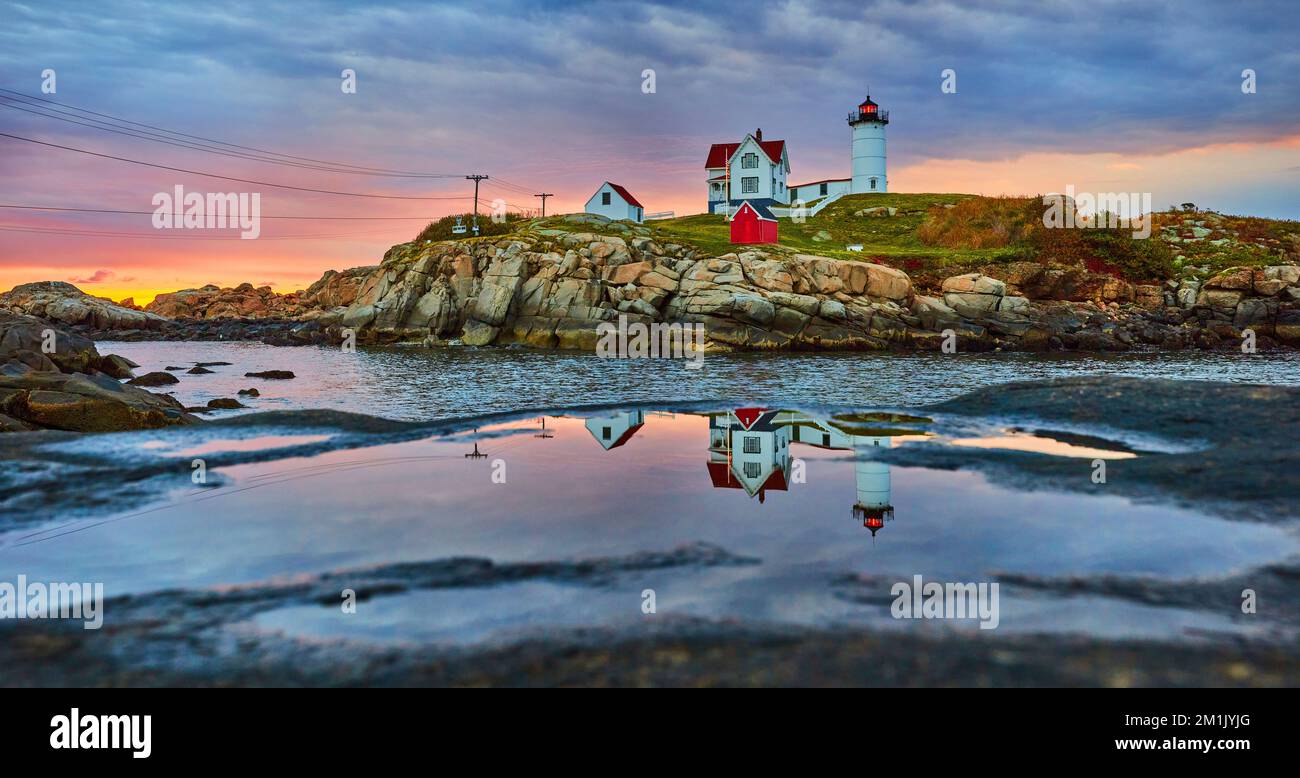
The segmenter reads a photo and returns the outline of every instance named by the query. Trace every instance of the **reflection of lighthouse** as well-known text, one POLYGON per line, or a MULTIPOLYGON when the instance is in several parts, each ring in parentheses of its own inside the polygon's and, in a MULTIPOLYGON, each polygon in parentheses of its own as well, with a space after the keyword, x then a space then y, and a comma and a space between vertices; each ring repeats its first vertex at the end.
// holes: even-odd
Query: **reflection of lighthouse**
POLYGON ((870 530, 874 539, 876 532, 884 526, 885 521, 893 519, 890 466, 876 458, 877 448, 888 448, 892 445, 889 437, 852 436, 855 455, 855 473, 857 500, 852 509, 854 517, 862 519, 864 527, 870 530))

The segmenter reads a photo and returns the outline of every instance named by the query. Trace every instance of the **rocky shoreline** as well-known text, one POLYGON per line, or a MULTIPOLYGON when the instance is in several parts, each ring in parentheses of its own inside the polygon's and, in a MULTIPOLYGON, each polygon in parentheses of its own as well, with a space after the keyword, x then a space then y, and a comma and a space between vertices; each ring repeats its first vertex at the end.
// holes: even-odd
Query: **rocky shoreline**
POLYGON ((1253 330, 1258 350, 1300 346, 1300 266, 1233 269, 1202 282, 1136 285, 1106 274, 1036 262, 1012 262, 939 280, 936 287, 920 288, 901 270, 878 263, 836 259, 773 248, 708 257, 688 245, 656 242, 646 229, 577 214, 573 229, 527 228, 499 240, 396 245, 364 281, 355 300, 336 321, 333 313, 320 318, 334 328, 353 329, 363 343, 421 340, 430 346, 456 341, 471 345, 519 344, 539 348, 595 349, 598 325, 625 317, 631 323, 702 323, 714 350, 941 350, 951 334, 959 351, 1015 351, 1239 348, 1244 330, 1253 330), (621 227, 627 235, 601 233, 621 227))
POLYGON ((338 344, 353 334, 359 344, 410 342, 433 347, 450 344, 594 350, 602 322, 703 324, 710 350, 774 350, 977 351, 1074 351, 1290 349, 1300 347, 1300 265, 1230 268, 1205 278, 1194 275, 1144 285, 1050 260, 997 263, 947 278, 925 270, 914 276, 881 262, 838 259, 771 247, 713 256, 688 244, 656 241, 647 227, 579 214, 525 223, 506 237, 400 244, 389 250, 380 265, 328 272, 307 290, 281 295, 264 286, 205 287, 161 295, 143 309, 119 305, 61 282, 28 283, 0 296, 0 310, 44 318, 79 335, 100 340, 251 340, 279 346, 338 344))

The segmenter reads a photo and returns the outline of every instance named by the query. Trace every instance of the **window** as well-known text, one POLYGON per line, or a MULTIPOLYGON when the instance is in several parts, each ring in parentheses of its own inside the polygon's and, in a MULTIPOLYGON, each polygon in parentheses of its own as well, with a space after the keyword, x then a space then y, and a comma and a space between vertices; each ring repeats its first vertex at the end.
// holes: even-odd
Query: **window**
MULTIPOLYGON (((601 201, 602 205, 611 205, 611 192, 603 192, 601 196, 602 200, 601 201)), ((874 182, 873 187, 874 189, 874 182)))
POLYGON ((819 189, 819 195, 824 196, 828 194, 828 183, 821 183, 819 189))
POLYGON ((742 155, 741 166, 746 169, 753 169, 758 167, 758 154, 751 152, 742 155))
POLYGON ((760 453, 761 449, 761 443, 760 438, 753 436, 745 436, 743 440, 743 453, 752 454, 760 453))
POLYGON ((757 193, 759 190, 759 181, 758 177, 742 177, 742 193, 757 193))
POLYGON ((611 427, 602 427, 602 439, 607 440, 611 439, 611 427))
POLYGON ((746 477, 751 478, 757 478, 760 473, 760 464, 756 462, 745 462, 743 466, 743 471, 746 477))
POLYGON ((876 178, 872 178, 871 180, 870 178, 870 188, 874 191, 877 187, 877 180, 876 178))

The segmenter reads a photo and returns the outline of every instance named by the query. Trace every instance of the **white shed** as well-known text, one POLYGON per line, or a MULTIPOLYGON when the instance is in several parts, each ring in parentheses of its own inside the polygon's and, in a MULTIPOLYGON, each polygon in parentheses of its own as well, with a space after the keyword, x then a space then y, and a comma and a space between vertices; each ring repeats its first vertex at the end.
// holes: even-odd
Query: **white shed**
POLYGON ((644 207, 625 187, 605 181, 586 203, 585 212, 603 216, 615 220, 628 220, 640 223, 644 218, 644 207))

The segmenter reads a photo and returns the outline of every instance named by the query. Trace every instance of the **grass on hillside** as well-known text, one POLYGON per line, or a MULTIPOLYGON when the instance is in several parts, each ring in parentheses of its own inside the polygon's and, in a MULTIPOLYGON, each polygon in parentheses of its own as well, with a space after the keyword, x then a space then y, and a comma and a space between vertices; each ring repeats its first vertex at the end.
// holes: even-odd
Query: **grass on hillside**
MULTIPOLYGON (((847 259, 882 262, 921 275, 949 275, 991 264, 1022 260, 1085 267, 1094 272, 1106 272, 1134 281, 1152 281, 1178 276, 1185 267, 1208 267, 1211 273, 1228 267, 1300 261, 1300 223, 1181 210, 1155 214, 1151 239, 1135 239, 1130 229, 1049 229, 1044 226, 1042 197, 986 197, 962 194, 885 194, 848 195, 802 223, 780 219, 780 245, 793 250, 847 259), (895 216, 855 216, 861 210, 880 206, 896 208, 895 216), (1211 231, 1202 239, 1188 241, 1193 220, 1211 231), (1177 224, 1180 242, 1168 240, 1175 232, 1161 232, 1162 226, 1177 224), (862 244, 863 252, 848 252, 848 244, 862 244)), ((706 214, 650 223, 659 239, 692 243, 715 255, 738 250, 729 241, 729 226, 723 217, 706 214)))
MULTIPOLYGON (((1025 260, 1049 264, 1083 266, 1092 271, 1110 273, 1132 281, 1155 281, 1188 274, 1211 274, 1228 267, 1300 262, 1300 222, 1223 215, 1196 210, 1191 204, 1154 215, 1151 239, 1135 239, 1130 229, 1049 229, 1044 226, 1042 197, 984 197, 975 195, 875 193, 845 196, 801 223, 785 217, 779 220, 780 246, 790 251, 887 264, 904 270, 923 282, 977 269, 986 265, 1025 260), (876 206, 896 209, 893 216, 855 215, 876 206), (862 252, 847 251, 849 244, 862 244, 862 252)), ((579 231, 621 236, 650 235, 660 242, 688 244, 713 257, 745 249, 730 243, 729 223, 721 215, 703 214, 637 224, 626 222, 584 225, 561 216, 524 220, 512 215, 499 224, 480 216, 481 238, 518 232, 579 231)), ((450 233, 457 216, 448 216, 429 224, 415 240, 466 240, 472 237, 450 233)))
MULTIPOLYGON (((949 247, 925 245, 916 233, 933 209, 943 210, 943 204, 955 204, 978 197, 964 194, 903 194, 883 193, 845 196, 800 224, 785 217, 779 220, 780 245, 796 251, 856 260, 879 260, 899 266, 919 262, 930 264, 965 264, 973 261, 988 262, 1003 251, 978 247, 949 247), (896 216, 854 216, 857 211, 878 206, 897 208, 896 216), (848 244, 863 244, 864 252, 852 252, 845 249, 848 244)), ((737 250, 730 242, 729 223, 721 215, 703 214, 650 222, 657 240, 691 243, 713 254, 723 254, 737 250)))

